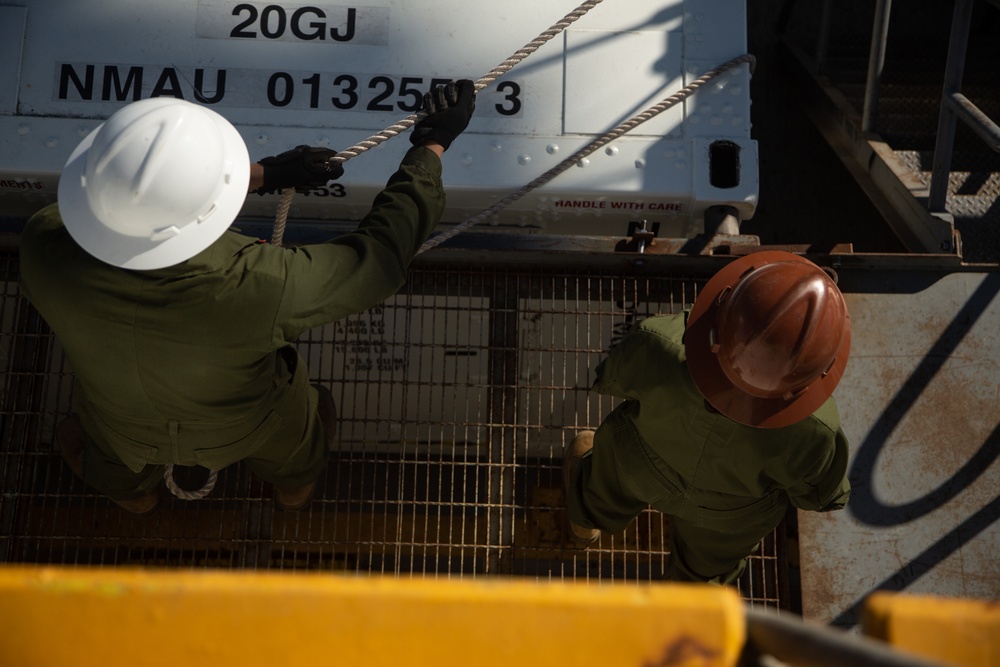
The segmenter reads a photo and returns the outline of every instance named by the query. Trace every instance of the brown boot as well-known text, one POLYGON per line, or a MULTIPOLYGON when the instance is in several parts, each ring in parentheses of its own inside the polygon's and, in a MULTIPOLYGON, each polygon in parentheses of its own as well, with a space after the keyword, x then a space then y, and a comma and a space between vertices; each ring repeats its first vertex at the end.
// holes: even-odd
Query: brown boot
POLYGON ((297 511, 303 509, 311 502, 317 483, 318 482, 314 481, 310 483, 302 486, 287 490, 275 487, 275 502, 280 509, 287 511, 297 511))
MULTIPOLYGON (((571 490, 579 483, 580 470, 579 465, 583 456, 593 448, 594 431, 588 431, 579 432, 564 450, 563 467, 563 483, 565 495, 568 499, 571 490)), ((582 527, 570 520, 568 510, 566 515, 571 537, 576 544, 585 547, 597 541, 600 537, 599 529, 582 527)))
MULTIPOLYGON (((55 436, 56 444, 67 464, 76 476, 83 480, 83 463, 85 452, 85 437, 82 424, 76 415, 72 415, 61 421, 57 426, 55 436)), ((159 501, 159 494, 154 490, 134 499, 121 500, 110 498, 113 502, 126 512, 137 517, 144 517, 149 515, 157 508, 159 501)))

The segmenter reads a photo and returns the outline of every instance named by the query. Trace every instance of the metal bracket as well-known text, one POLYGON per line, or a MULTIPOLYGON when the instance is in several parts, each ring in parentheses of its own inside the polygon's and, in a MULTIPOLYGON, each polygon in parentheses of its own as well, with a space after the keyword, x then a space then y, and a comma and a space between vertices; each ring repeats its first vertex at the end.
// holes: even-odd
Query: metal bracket
POLYGON ((658 235, 660 227, 660 222, 655 222, 651 223, 651 229, 649 223, 645 220, 639 221, 629 221, 628 226, 627 235, 629 238, 618 243, 615 248, 615 252, 635 252, 642 253, 654 244, 654 240, 658 235))

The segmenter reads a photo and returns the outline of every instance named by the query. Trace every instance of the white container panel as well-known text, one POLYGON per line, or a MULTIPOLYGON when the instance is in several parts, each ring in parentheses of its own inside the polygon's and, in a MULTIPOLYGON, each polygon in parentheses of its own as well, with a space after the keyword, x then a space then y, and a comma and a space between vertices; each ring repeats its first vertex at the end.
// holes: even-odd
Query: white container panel
MULTIPOLYGON (((489 8, 460 0, 366 0, 365 5, 209 0, 95 0, 84 3, 24 0, 21 6, 0 9, 0 215, 25 215, 54 199, 60 170, 78 141, 115 111, 135 99, 172 95, 208 105, 236 124, 255 160, 303 143, 340 150, 411 114, 432 82, 464 77, 476 80, 577 6, 576 0, 496 0, 489 8)), ((607 130, 671 94, 703 72, 743 53, 746 47, 745 6, 737 0, 666 0, 654 4, 605 0, 478 95, 476 113, 467 131, 445 156, 445 181, 449 196, 444 226, 463 221, 545 172, 607 130)), ((530 232, 622 235, 631 219, 661 221, 661 234, 688 236, 699 231, 706 206, 735 205, 744 219, 753 215, 756 199, 756 149, 749 130, 749 68, 743 66, 583 161, 494 217, 487 226, 530 232), (719 138, 741 145, 740 183, 729 188, 704 188, 702 176, 710 171, 703 145, 719 138)), ((339 183, 295 199, 291 218, 349 226, 364 214, 409 145, 404 135, 350 161, 339 183)), ((249 196, 243 215, 273 217, 277 198, 249 196)))

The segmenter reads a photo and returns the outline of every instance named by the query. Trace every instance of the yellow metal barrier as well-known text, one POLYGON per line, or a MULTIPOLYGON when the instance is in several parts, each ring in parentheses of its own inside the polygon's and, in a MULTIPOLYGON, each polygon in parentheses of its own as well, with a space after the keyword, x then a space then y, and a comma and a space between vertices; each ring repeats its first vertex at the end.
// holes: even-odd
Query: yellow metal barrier
POLYGON ((898 649, 963 667, 995 667, 1000 664, 1000 604, 995 602, 922 596, 875 593, 866 600, 862 626, 865 634, 888 642, 898 649))
POLYGON ((404 579, 367 576, 353 578, 339 575, 114 569, 34 568, 14 566, 0 568, 0 665, 15 667, 116 667, 202 665, 246 667, 282 665, 478 665, 669 665, 673 667, 732 667, 746 638, 742 603, 733 589, 690 585, 598 585, 491 580, 404 579))

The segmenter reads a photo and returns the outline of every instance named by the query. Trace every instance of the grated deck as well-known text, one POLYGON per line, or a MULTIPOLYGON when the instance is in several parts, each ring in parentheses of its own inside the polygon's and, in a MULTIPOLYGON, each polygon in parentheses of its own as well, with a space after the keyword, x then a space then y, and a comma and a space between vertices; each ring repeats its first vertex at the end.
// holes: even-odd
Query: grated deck
MULTIPOLYGON (((6 257, 0 350, 4 367, 0 456, 0 562, 92 565, 336 571, 453 577, 517 575, 543 579, 653 581, 662 579, 667 559, 669 520, 648 510, 623 533, 605 537, 589 550, 574 549, 564 530, 560 467, 563 444, 579 430, 596 427, 615 401, 589 392, 594 366, 637 317, 677 311, 693 302, 698 284, 693 280, 545 270, 531 272, 494 269, 417 268, 401 292, 377 308, 306 334, 298 344, 314 380, 331 388, 340 414, 340 443, 307 511, 288 513, 275 509, 271 490, 238 464, 220 472, 217 488, 203 501, 180 501, 164 492, 160 511, 146 520, 133 519, 74 477, 51 445, 54 425, 71 410, 72 376, 60 349, 35 311, 18 295, 16 257, 6 257)), ((741 594, 754 605, 789 607, 784 525, 765 539, 740 583, 741 594)))

